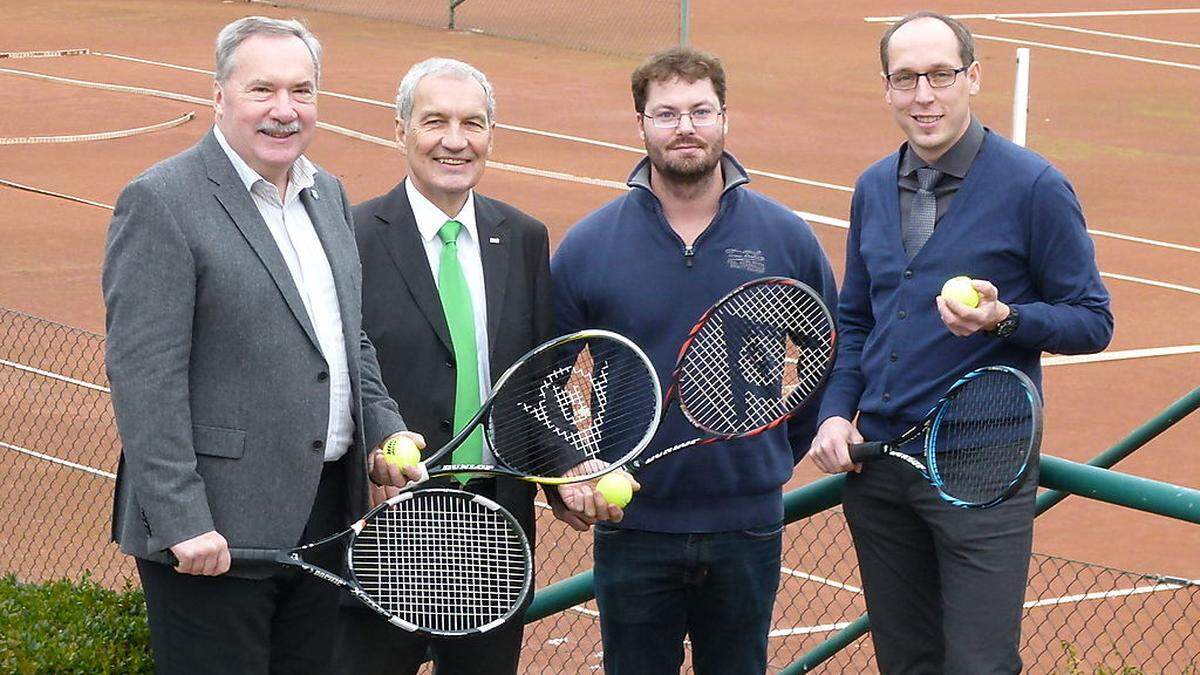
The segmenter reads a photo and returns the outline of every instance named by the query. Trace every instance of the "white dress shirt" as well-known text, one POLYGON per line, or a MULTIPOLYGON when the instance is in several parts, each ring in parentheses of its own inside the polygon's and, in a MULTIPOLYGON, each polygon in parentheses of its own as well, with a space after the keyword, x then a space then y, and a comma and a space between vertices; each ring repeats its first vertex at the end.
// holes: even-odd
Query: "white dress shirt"
POLYGON ((276 187, 257 173, 231 148, 218 127, 214 127, 215 136, 236 170, 276 243, 292 277, 317 336, 321 352, 327 362, 330 379, 329 419, 324 448, 324 461, 335 461, 346 453, 351 443, 354 426, 350 405, 351 393, 342 318, 331 268, 324 249, 300 197, 300 192, 314 185, 316 168, 306 157, 300 156, 290 168, 286 193, 281 201, 276 187))
MULTIPOLYGON (((456 242, 459 261, 470 294, 473 312, 480 388, 480 402, 485 401, 491 392, 490 365, 487 326, 487 307, 479 235, 476 219, 473 190, 468 193, 468 197, 458 215, 448 216, 417 190, 410 179, 405 178, 405 188, 435 283, 439 282, 440 260, 443 244, 437 234, 447 220, 456 220, 463 225, 456 242)), ((493 460, 485 438, 483 462, 489 463, 493 460)))

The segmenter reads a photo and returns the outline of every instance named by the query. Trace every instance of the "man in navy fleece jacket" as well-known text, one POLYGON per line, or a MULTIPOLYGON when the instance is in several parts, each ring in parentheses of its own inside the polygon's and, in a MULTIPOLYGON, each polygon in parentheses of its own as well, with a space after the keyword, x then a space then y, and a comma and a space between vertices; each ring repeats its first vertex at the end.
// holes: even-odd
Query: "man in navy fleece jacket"
MULTIPOLYGON (((687 48, 658 53, 632 73, 632 85, 638 126, 648 154, 629 177, 630 192, 589 215, 569 232, 551 261, 556 317, 561 333, 588 327, 611 329, 630 337, 648 353, 666 387, 681 344, 706 308, 741 283, 769 275, 791 276, 817 289, 831 308, 836 305, 835 282, 826 257, 808 225, 785 207, 744 187, 749 180, 743 167, 723 149, 727 127, 724 72, 717 58, 687 48)), ((677 673, 683 660, 683 638, 690 633, 694 669, 699 674, 760 674, 766 670, 767 633, 779 577, 783 510, 780 490, 815 434, 815 405, 787 425, 750 439, 697 446, 650 466, 638 476, 644 485, 623 513, 584 485, 585 515, 604 521, 595 530, 595 589, 601 617, 605 671, 610 675, 677 673)), ((647 453, 697 436, 674 405, 647 453)))
POLYGON ((878 664, 883 673, 1014 673, 1022 669, 1018 653, 1021 614, 1032 540, 1036 470, 1014 498, 989 510, 963 510, 945 503, 915 471, 892 459, 857 467, 848 460, 847 443, 892 439, 920 420, 942 392, 959 376, 982 365, 1004 364, 1023 370, 1040 387, 1040 352, 1085 353, 1103 350, 1111 337, 1113 321, 1078 201, 1067 179, 1043 158, 996 135, 971 116, 969 102, 982 82, 971 35, 961 23, 941 15, 921 11, 894 24, 880 40, 885 97, 908 142, 860 176, 852 203, 846 267, 839 309, 839 354, 820 411, 821 427, 809 453, 815 465, 829 473, 850 471, 842 499, 858 556, 878 664), (976 309, 937 295, 944 281, 958 275, 971 276, 982 299, 976 309))

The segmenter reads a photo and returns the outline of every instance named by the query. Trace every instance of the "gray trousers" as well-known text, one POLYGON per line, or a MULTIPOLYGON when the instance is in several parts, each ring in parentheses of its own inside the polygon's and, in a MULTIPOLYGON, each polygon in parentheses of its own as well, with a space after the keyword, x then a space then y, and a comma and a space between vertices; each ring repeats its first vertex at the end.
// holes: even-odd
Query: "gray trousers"
POLYGON ((878 666, 884 675, 968 674, 981 675, 1021 672, 1022 665, 1019 655, 1020 625, 1030 557, 1037 476, 1036 466, 1016 496, 990 509, 964 509, 945 503, 919 473, 899 460, 887 458, 867 464, 861 474, 848 474, 843 497, 844 510, 853 538, 860 568, 878 666))

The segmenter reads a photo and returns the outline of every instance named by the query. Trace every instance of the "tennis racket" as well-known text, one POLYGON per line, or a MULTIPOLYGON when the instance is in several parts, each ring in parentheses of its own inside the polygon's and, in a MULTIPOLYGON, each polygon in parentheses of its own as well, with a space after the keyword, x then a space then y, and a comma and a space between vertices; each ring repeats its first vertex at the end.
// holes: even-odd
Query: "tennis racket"
POLYGON ((550 340, 521 357, 498 379, 493 392, 472 420, 450 441, 424 459, 430 476, 461 474, 504 476, 545 484, 563 484, 595 479, 637 456, 653 438, 661 408, 659 380, 651 362, 639 347, 619 334, 602 330, 584 330, 550 340), (441 464, 480 426, 494 456, 495 464, 441 464))
POLYGON ((1006 366, 988 366, 971 371, 953 384, 932 408, 923 421, 892 441, 850 445, 850 459, 856 463, 876 460, 884 456, 900 459, 920 472, 947 502, 963 508, 985 508, 997 505, 1015 494, 1024 482, 1030 468, 1036 461, 1042 433, 1042 403, 1036 388, 1023 372, 1006 366))
POLYGON ((627 463, 626 470, 634 473, 685 448, 737 438, 751 437, 777 427, 795 414, 819 391, 831 370, 836 350, 836 330, 833 318, 819 294, 801 281, 783 277, 765 277, 741 285, 719 300, 701 316, 682 345, 662 407, 665 411, 673 397, 685 417, 702 435, 627 463))
POLYGON ((300 570, 349 591, 359 601, 404 631, 439 637, 462 637, 486 632, 505 623, 519 611, 531 591, 533 562, 529 542, 515 518, 495 502, 470 492, 440 488, 402 492, 375 507, 346 530, 316 542, 289 549, 230 548, 231 562, 236 565, 273 563, 300 570), (346 577, 305 560, 306 553, 336 544, 346 546, 346 577))

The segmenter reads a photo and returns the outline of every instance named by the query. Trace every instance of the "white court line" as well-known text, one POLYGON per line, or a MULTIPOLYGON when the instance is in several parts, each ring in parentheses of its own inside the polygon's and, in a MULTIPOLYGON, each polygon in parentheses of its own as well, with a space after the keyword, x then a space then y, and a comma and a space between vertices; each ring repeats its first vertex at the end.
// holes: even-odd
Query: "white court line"
MULTIPOLYGON (((642 155, 646 152, 643 148, 526 127, 501 123, 496 123, 498 128, 511 131, 600 147, 642 155)), ((845 192, 853 192, 853 187, 791 176, 762 170, 747 169, 748 173, 782 181, 845 192)), ((146 64, 209 75, 213 75, 213 71, 104 52, 85 52, 98 56, 146 64)), ((320 95, 391 109, 395 107, 394 102, 385 101, 325 90, 319 90, 320 95)))
POLYGON ((1117 59, 1192 70, 1200 70, 1200 64, 1194 64, 1154 59, 1110 52, 1078 48, 1026 40, 1014 39, 988 35, 974 34, 975 39, 984 39, 1013 44, 1035 46, 1049 49, 1117 59))
POLYGON ((1119 280, 1159 287, 1193 294, 1200 295, 1200 288, 1165 282, 1127 275, 1105 272, 1101 272, 1101 276, 1119 280))
MULTIPOLYGON (((1027 601, 1022 605, 1026 608, 1053 606, 1090 600, 1099 600, 1173 590, 1182 588, 1183 584, 1164 583, 1147 586, 1103 592, 1097 592, 1059 597, 1033 601, 1027 601)), ((1199 582, 1185 580, 1189 586, 1199 582)))
POLYGON ((116 475, 110 472, 41 453, 1 441, 0 442, 0 447, 8 449, 39 459, 101 477, 115 480, 116 475))
POLYGON ((824 585, 858 594, 863 593, 862 589, 854 586, 819 576, 810 574, 797 570, 786 567, 781 567, 781 573, 788 576, 794 577, 817 582, 824 585))
POLYGON ((992 20, 997 22, 1072 32, 1084 34, 1123 39, 1127 40, 1154 44, 1192 48, 1200 48, 1200 44, 1167 40, 1146 37, 1134 35, 1102 31, 1069 26, 996 17, 992 20))
POLYGON ((111 390, 106 387, 56 373, 35 368, 22 364, 4 359, 0 359, 0 365, 5 366, 51 379, 64 382, 85 388, 105 393, 111 394, 111 390))
POLYGON ((1157 240, 1111 232, 1102 230, 1088 229, 1089 234, 1145 244, 1195 253, 1200 253, 1200 247, 1157 240))
MULTIPOLYGON (((0 72, 92 88, 155 96, 206 105, 209 101, 188 95, 158 90, 103 83, 97 83, 21 71, 0 68, 0 72)), ((563 172, 552 171, 493 161, 489 161, 488 165, 497 169, 527 175, 614 189, 629 190, 628 186, 617 181, 579 176, 563 172)), ((1099 230, 1088 229, 1089 234, 1191 252, 1200 253, 1200 247, 1099 230)), ((395 140, 386 139, 325 122, 318 122, 318 127, 349 137, 393 149, 397 147, 395 140)), ((752 173, 788 181, 853 192, 854 188, 748 169, 752 173)), ((794 211, 808 221, 846 229, 849 224, 848 220, 802 211, 794 211)), ((548 132, 536 132, 549 136, 584 143, 597 144, 644 152, 635 148, 548 132)), ((187 70, 199 70, 181 66, 176 66, 129 57, 118 57, 126 60, 149 63, 187 70)), ((328 92, 321 92, 326 95, 343 97, 366 102, 374 101, 328 92)), ((1195 293, 1194 289, 1156 283, 1165 287, 1195 293)), ((519 130, 535 132, 521 127, 513 127, 519 130)), ((111 210, 111 206, 93 203, 111 210)), ((113 56, 96 51, 96 55, 113 56)))
MULTIPOLYGON (((1200 580, 1181 580, 1182 583, 1165 583, 1110 591, 1071 595, 1024 602, 1023 608, 1047 607, 1093 600, 1102 600, 1174 590, 1199 583, 1200 580)), ((774 629, 769 632, 769 638, 778 638, 819 633, 826 633, 844 629, 853 622, 839 622, 830 624, 823 624, 783 629, 774 629)))
POLYGON ((1084 363, 1103 362, 1200 353, 1200 345, 1181 345, 1168 347, 1135 349, 1102 352, 1095 354, 1046 356, 1041 359, 1041 366, 1075 365, 1084 363))
MULTIPOLYGON (((1193 14, 1200 14, 1200 8, 1181 8, 1177 9, 1121 10, 1097 11, 1053 12, 1013 13, 950 14, 954 19, 985 19, 1008 18, 1062 18, 1085 17, 1162 15, 1193 14)), ((904 16, 893 16, 889 17, 868 17, 863 20, 871 23, 885 22, 892 23, 900 20, 904 16)))
POLYGON ((827 633, 842 630, 848 626, 853 622, 839 622, 837 623, 782 629, 773 629, 768 634, 768 638, 780 638, 798 635, 806 635, 818 633, 827 633))

